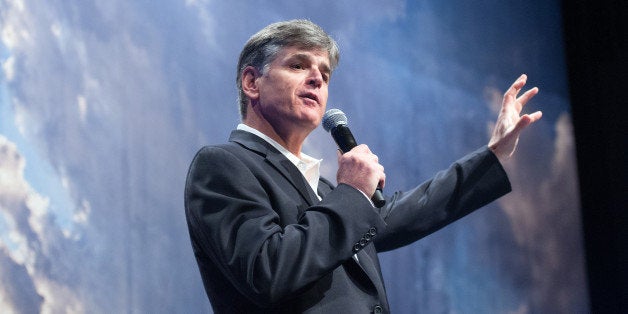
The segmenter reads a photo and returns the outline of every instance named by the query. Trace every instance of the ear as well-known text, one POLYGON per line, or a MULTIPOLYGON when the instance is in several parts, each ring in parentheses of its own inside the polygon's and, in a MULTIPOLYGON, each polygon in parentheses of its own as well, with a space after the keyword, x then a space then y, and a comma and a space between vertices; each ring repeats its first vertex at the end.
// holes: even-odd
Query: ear
POLYGON ((251 66, 247 66, 243 71, 241 77, 242 89, 244 93, 250 100, 256 100, 259 96, 259 89, 257 83, 257 79, 260 75, 259 71, 255 67, 251 66))

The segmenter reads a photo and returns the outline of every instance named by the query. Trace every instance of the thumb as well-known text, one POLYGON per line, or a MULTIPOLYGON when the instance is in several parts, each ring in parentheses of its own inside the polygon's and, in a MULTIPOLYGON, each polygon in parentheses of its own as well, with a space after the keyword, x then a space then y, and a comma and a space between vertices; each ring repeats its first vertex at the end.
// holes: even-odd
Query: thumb
POLYGON ((526 128, 528 126, 533 122, 533 119, 528 114, 521 116, 519 120, 516 124, 512 131, 513 135, 518 137, 522 130, 526 128))
POLYGON ((531 124, 538 120, 542 117, 542 111, 538 111, 531 114, 526 114, 521 116, 519 121, 517 123, 513 129, 513 132, 518 135, 520 132, 531 124))

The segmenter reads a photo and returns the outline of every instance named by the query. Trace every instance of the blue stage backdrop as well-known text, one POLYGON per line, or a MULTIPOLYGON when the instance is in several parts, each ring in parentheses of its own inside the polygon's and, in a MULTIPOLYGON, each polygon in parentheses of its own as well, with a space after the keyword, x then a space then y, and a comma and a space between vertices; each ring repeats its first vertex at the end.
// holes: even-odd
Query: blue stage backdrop
MULTIPOLYGON (((238 53, 249 36, 270 22, 304 17, 321 25, 340 42, 341 62, 331 81, 329 108, 339 108, 346 112, 355 137, 376 152, 387 171, 387 191, 411 188, 487 141, 504 91, 522 72, 529 75, 529 87, 538 86, 541 92, 524 111, 544 110, 543 119, 523 134, 518 153, 509 166, 514 192, 413 245, 380 256, 393 313, 587 313, 588 305, 579 205, 579 196, 558 1, 435 1, 218 1, 198 0, 130 1, 0 0, 0 313, 205 313, 211 311, 192 252, 184 216, 183 189, 187 168, 195 152, 203 145, 224 142, 239 121, 236 104, 235 71, 238 53)), ((303 151, 324 159, 323 175, 334 180, 336 167, 335 144, 320 127, 310 136, 303 151)))

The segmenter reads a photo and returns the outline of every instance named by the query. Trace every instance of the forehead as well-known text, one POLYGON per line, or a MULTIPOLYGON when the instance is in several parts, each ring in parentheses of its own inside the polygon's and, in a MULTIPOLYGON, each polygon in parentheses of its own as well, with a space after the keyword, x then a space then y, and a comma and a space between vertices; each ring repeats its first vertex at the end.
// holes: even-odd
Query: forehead
POLYGON ((315 61, 317 63, 323 63, 328 66, 330 62, 328 53, 325 49, 315 48, 305 48, 294 46, 289 46, 281 49, 277 54, 275 61, 293 59, 302 59, 311 61, 315 61))

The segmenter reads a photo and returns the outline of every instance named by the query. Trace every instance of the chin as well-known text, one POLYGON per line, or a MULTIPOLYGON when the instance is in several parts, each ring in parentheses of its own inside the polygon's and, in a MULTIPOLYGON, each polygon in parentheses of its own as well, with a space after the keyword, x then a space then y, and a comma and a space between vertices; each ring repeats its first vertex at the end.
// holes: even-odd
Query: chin
POLYGON ((316 126, 320 125, 320 124, 322 120, 323 114, 321 113, 317 113, 316 115, 311 117, 309 120, 312 124, 316 126))
POLYGON ((313 130, 319 126, 321 122, 322 118, 319 118, 309 117, 305 119, 301 119, 300 124, 304 129, 313 130))

